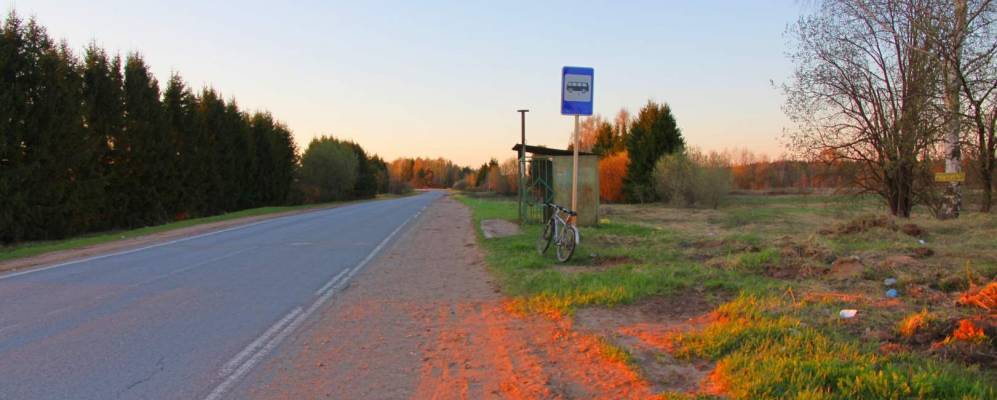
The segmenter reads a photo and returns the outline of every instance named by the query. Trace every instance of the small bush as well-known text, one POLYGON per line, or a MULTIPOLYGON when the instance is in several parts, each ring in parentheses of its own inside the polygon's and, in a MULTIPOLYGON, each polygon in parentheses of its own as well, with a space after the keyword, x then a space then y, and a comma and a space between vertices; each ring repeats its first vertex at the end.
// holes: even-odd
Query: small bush
POLYGON ((354 187, 358 176, 358 159, 353 149, 347 144, 331 137, 323 136, 312 140, 302 157, 300 171, 300 186, 303 193, 305 202, 322 202, 349 199, 353 194, 354 187))
POLYGON ((731 180, 730 169, 720 162, 697 152, 683 153, 666 154, 657 162, 654 173, 655 190, 659 198, 665 202, 680 203, 688 207, 699 205, 717 209, 730 190, 731 180))
POLYGON ((628 160, 628 156, 626 152, 621 152, 606 157, 600 160, 599 165, 599 181, 600 197, 602 201, 610 203, 617 203, 623 201, 623 180, 626 175, 626 171, 628 160))
POLYGON ((413 187, 410 182, 405 181, 401 181, 393 178, 389 180, 388 189, 389 193, 396 194, 407 194, 413 191, 413 187))

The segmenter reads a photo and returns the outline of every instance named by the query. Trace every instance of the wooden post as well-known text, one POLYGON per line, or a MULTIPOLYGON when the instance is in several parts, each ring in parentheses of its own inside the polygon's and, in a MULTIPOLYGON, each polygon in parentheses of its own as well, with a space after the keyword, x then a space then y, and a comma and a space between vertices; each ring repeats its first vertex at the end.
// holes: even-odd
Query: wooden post
MULTIPOLYGON (((579 152, 579 115, 574 115, 574 134, 573 157, 572 184, 571 209, 576 212, 578 211, 577 206, 577 188, 578 184, 579 152)), ((576 218, 572 218, 572 223, 576 224, 576 218)))

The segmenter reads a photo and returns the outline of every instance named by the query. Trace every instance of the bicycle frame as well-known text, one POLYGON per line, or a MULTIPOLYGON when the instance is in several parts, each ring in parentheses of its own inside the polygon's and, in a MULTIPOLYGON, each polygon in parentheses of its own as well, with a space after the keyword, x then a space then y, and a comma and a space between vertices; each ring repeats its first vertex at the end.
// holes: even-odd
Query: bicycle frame
MULTIPOLYGON (((555 220, 555 226, 554 237, 559 245, 562 242, 563 236, 564 227, 568 224, 568 220, 562 217, 561 214, 565 212, 565 210, 558 206, 553 206, 554 210, 552 214, 551 218, 555 220)), ((574 237, 576 247, 580 242, 580 236, 578 230, 574 229, 574 237)))

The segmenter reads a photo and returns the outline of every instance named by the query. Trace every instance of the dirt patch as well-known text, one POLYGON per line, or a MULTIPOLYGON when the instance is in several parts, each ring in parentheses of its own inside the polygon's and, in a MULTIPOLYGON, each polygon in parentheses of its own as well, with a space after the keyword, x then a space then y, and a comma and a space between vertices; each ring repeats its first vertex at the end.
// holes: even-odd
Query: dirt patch
POLYGON ((884 258, 879 267, 895 271, 905 270, 920 267, 921 263, 912 257, 905 255, 891 255, 884 258))
POLYGON ((861 276, 865 268, 859 258, 855 257, 838 258, 832 265, 828 275, 830 279, 844 280, 857 278, 861 276))
POLYGON ((623 264, 638 264, 642 261, 625 255, 617 256, 606 256, 592 255, 586 264, 577 265, 567 264, 557 264, 551 267, 556 271, 567 274, 576 274, 580 273, 604 271, 623 264))
POLYGON ((899 231, 909 236, 916 237, 920 237, 924 236, 926 232, 921 226, 911 223, 899 225, 891 218, 886 216, 866 215, 832 227, 824 227, 817 231, 822 235, 837 235, 841 236, 862 233, 876 228, 889 230, 895 232, 899 231))
POLYGON ((598 338, 571 330, 569 320, 552 321, 539 316, 520 316, 511 312, 484 266, 483 255, 475 241, 468 209, 447 196, 428 207, 408 233, 363 271, 349 285, 312 324, 292 338, 281 353, 245 381, 255 383, 246 397, 272 399, 339 398, 350 399, 633 398, 650 398, 650 386, 625 365, 601 354, 598 338))
POLYGON ((483 234, 486 239, 498 238, 516 235, 522 232, 519 225, 510 221, 498 219, 481 220, 481 229, 483 234))
POLYGON ((918 259, 923 259, 931 256, 935 254, 934 250, 930 248, 924 247, 920 247, 912 250, 911 257, 918 259))
POLYGON ((641 375, 651 383, 655 392, 669 391, 696 394, 703 394, 709 391, 703 386, 714 367, 712 363, 700 360, 690 362, 674 358, 671 354, 673 336, 690 331, 702 325, 705 316, 719 304, 723 302, 721 298, 709 299, 699 292, 687 291, 673 296, 648 298, 635 304, 608 308, 590 307, 579 309, 574 316, 574 326, 576 330, 606 337, 615 344, 624 348, 631 354, 634 364, 640 369, 641 375))
POLYGON ((812 240, 801 242, 797 242, 786 236, 776 240, 775 245, 780 251, 779 262, 774 265, 766 266, 765 271, 767 276, 780 279, 798 279, 819 276, 827 272, 827 264, 834 262, 836 258, 831 251, 812 240))
POLYGON ((915 237, 921 237, 925 232, 923 228, 918 225, 909 223, 901 226, 900 231, 910 236, 915 237))

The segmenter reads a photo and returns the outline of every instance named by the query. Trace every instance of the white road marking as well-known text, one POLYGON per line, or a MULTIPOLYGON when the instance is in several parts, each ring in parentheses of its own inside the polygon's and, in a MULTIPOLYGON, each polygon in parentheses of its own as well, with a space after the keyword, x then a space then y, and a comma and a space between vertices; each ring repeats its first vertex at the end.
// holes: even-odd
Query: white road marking
POLYGON ((315 293, 315 295, 320 295, 335 284, 337 280, 349 271, 348 267, 342 271, 334 277, 319 289, 315 293))
POLYGON ((321 307, 358 272, 381 251, 384 247, 399 231, 420 214, 421 210, 402 223, 383 240, 357 265, 351 268, 344 279, 338 280, 342 273, 333 278, 331 282, 336 282, 308 307, 305 311, 292 316, 293 313, 284 317, 293 319, 277 335, 267 341, 268 338, 284 319, 280 321, 265 332, 232 360, 223 367, 219 374, 226 378, 206 396, 204 400, 218 400, 259 362, 265 357, 315 312, 321 307), (256 347, 259 347, 252 355, 233 370, 234 366, 256 347), (261 348, 259 343, 267 342, 261 348))
POLYGON ((252 342, 222 367, 219 373, 223 376, 229 374, 234 370, 248 357, 268 340, 268 339, 279 331, 294 318, 302 312, 302 307, 297 307, 280 320, 274 324, 259 337, 252 342))
POLYGON ((20 326, 20 324, 16 324, 15 322, 15 324, 7 326, 0 328, 0 332, 2 332, 20 326))

